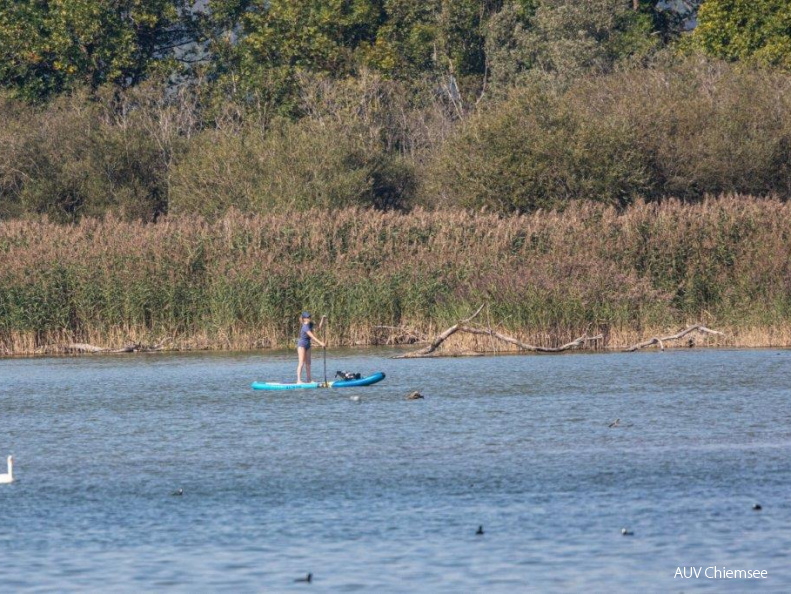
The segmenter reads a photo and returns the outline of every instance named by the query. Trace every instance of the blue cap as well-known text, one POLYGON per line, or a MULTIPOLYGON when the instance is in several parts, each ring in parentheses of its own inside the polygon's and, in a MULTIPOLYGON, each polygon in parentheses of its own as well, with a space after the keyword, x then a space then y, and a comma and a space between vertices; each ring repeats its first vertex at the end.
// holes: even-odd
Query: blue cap
POLYGON ((311 314, 309 312, 305 311, 303 311, 301 317, 304 318, 310 318, 311 316, 311 314))

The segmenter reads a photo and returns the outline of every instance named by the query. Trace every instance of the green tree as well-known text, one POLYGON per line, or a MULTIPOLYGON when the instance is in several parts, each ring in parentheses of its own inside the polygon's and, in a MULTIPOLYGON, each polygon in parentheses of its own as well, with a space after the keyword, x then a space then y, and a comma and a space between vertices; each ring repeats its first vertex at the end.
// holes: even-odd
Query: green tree
POLYGON ((434 69, 438 57, 437 50, 437 41, 439 34, 439 20, 437 16, 439 2, 420 0, 385 0, 384 4, 385 16, 384 21, 377 31, 375 42, 362 53, 366 64, 390 77, 401 78, 434 69))
POLYGON ((666 19, 661 15, 654 2, 626 0, 589 0, 585 2, 574 0, 544 0, 526 6, 524 2, 509 2, 488 21, 486 46, 491 72, 492 83, 495 88, 513 86, 529 71, 535 69, 569 79, 588 73, 609 73, 619 62, 639 62, 651 54, 660 46, 663 36, 658 27, 666 26, 666 19))
POLYGON ((698 15, 698 24, 692 36, 696 45, 709 55, 731 61, 749 60, 768 65, 777 65, 791 70, 791 3, 787 0, 706 0, 700 8, 698 15))
POLYGON ((459 76, 482 75, 486 67, 484 38, 486 23, 491 16, 502 7, 502 0, 387 0, 385 4, 386 22, 379 32, 377 43, 390 48, 393 54, 401 57, 403 72, 408 73, 417 70, 446 72, 459 76))
POLYGON ((364 68, 372 69, 394 79, 407 79, 426 74, 451 74, 459 78, 471 76, 480 80, 486 69, 484 34, 486 20, 503 5, 501 0, 307 0, 300 2, 285 0, 216 0, 211 5, 219 34, 215 34, 215 67, 224 82, 223 91, 257 103, 281 113, 294 114, 297 106, 298 78, 303 73, 322 74, 335 79, 356 75, 364 68))
POLYGON ((352 74, 357 66, 356 56, 360 47, 372 43, 382 19, 382 0, 307 0, 299 2, 288 0, 252 0, 247 2, 215 0, 211 5, 212 11, 217 16, 222 34, 216 35, 213 47, 216 55, 215 68, 221 78, 221 91, 258 104, 266 111, 294 114, 297 108, 298 76, 304 72, 325 74, 334 78, 352 74))
POLYGON ((163 58, 174 56, 174 50, 194 42, 196 38, 196 15, 190 11, 191 2, 185 0, 0 0, 0 85, 29 100, 41 100, 77 86, 86 85, 93 89, 107 82, 124 87, 134 85, 144 79, 163 58))
POLYGON ((632 0, 592 0, 582 3, 572 0, 543 0, 539 6, 534 17, 531 35, 527 41, 534 63, 544 70, 572 76, 588 72, 607 72, 620 60, 638 58, 647 54, 656 47, 657 42, 652 39, 652 23, 650 17, 639 10, 635 10, 632 0))
POLYGON ((501 10, 490 18, 487 24, 486 37, 486 54, 490 71, 490 79, 492 86, 496 89, 504 89, 514 84, 528 71, 534 66, 534 57, 528 43, 530 36, 531 20, 535 13, 535 6, 525 7, 516 2, 507 2, 501 10))

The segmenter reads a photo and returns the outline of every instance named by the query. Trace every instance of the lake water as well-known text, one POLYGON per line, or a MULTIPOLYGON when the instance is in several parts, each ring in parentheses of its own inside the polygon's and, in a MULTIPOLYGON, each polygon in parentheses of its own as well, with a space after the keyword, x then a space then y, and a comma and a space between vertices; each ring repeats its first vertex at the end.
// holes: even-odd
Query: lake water
POLYGON ((276 393, 250 391, 252 380, 292 381, 295 353, 142 355, 0 360, 0 456, 15 455, 16 484, 0 486, 0 582, 2 591, 465 592, 629 592, 732 591, 789 592, 791 582, 791 351, 681 351, 392 361, 390 349, 330 352, 329 370, 386 371, 386 381, 368 388, 276 393), (706 579, 705 568, 767 570, 767 579, 706 579), (702 568, 700 579, 674 577, 678 568, 702 568), (404 395, 417 388, 426 399, 406 402, 404 395), (311 571, 312 584, 293 582, 311 571))

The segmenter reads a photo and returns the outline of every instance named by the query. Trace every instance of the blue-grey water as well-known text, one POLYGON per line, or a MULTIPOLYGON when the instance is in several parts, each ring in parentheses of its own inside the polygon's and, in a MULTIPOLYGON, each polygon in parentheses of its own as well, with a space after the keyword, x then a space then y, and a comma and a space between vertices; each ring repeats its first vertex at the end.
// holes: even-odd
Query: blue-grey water
POLYGON ((385 371, 389 377, 377 386, 347 390, 268 393, 249 390, 252 380, 290 381, 295 367, 294 353, 146 355, 0 360, 0 474, 6 454, 14 454, 17 483, 0 486, 0 587, 1 591, 348 592, 573 592, 790 591, 791 583, 791 351, 684 351, 392 361, 389 349, 330 353, 329 370, 385 371), (703 573, 709 567, 766 571, 766 579, 708 579, 703 573), (701 568, 701 577, 689 580, 675 576, 678 568, 701 568), (426 399, 406 402, 404 395, 417 388, 426 399), (293 582, 311 571, 312 584, 293 582))

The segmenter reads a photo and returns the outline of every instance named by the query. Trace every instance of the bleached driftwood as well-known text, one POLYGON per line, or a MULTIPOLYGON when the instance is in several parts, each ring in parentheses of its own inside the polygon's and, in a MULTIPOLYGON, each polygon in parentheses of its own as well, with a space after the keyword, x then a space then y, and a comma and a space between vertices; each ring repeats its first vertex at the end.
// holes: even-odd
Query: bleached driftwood
POLYGON ((590 336, 584 335, 570 342, 558 347, 542 347, 525 343, 517 339, 500 333, 488 328, 460 327, 459 331, 473 334, 488 335, 507 343, 517 346, 520 350, 532 352, 557 353, 579 347, 586 343, 603 339, 603 335, 590 336))
MULTIPOLYGON (((482 304, 473 315, 457 323, 435 337, 429 345, 416 351, 393 357, 398 359, 405 358, 423 358, 437 356, 435 351, 444 341, 457 332, 480 335, 487 335, 495 339, 514 345, 522 351, 531 352, 557 353, 580 347, 586 343, 603 339, 602 335, 592 336, 584 335, 570 342, 558 347, 545 347, 528 344, 515 338, 496 331, 491 328, 481 328, 465 325, 480 314, 485 304, 482 304)), ((464 353, 464 355, 478 355, 481 353, 464 353)))
POLYGON ((694 332, 713 335, 725 335, 722 332, 710 329, 700 324, 697 324, 689 327, 673 335, 662 337, 655 337, 640 343, 634 345, 629 348, 624 350, 624 352, 633 352, 657 344, 663 352, 665 350, 664 343, 669 341, 678 340, 694 332))
POLYGON ((452 326, 440 334, 436 336, 430 344, 416 351, 395 357, 396 358, 419 358, 429 356, 448 338, 457 332, 462 326, 478 316, 485 306, 485 302, 476 310, 474 314, 452 326))
POLYGON ((52 354, 56 353, 75 354, 85 354, 104 353, 108 354, 119 353, 150 352, 155 352, 163 350, 164 346, 171 339, 167 339, 155 345, 145 345, 141 343, 132 343, 117 349, 106 348, 84 343, 54 344, 41 347, 36 350, 37 353, 41 353, 52 354))

